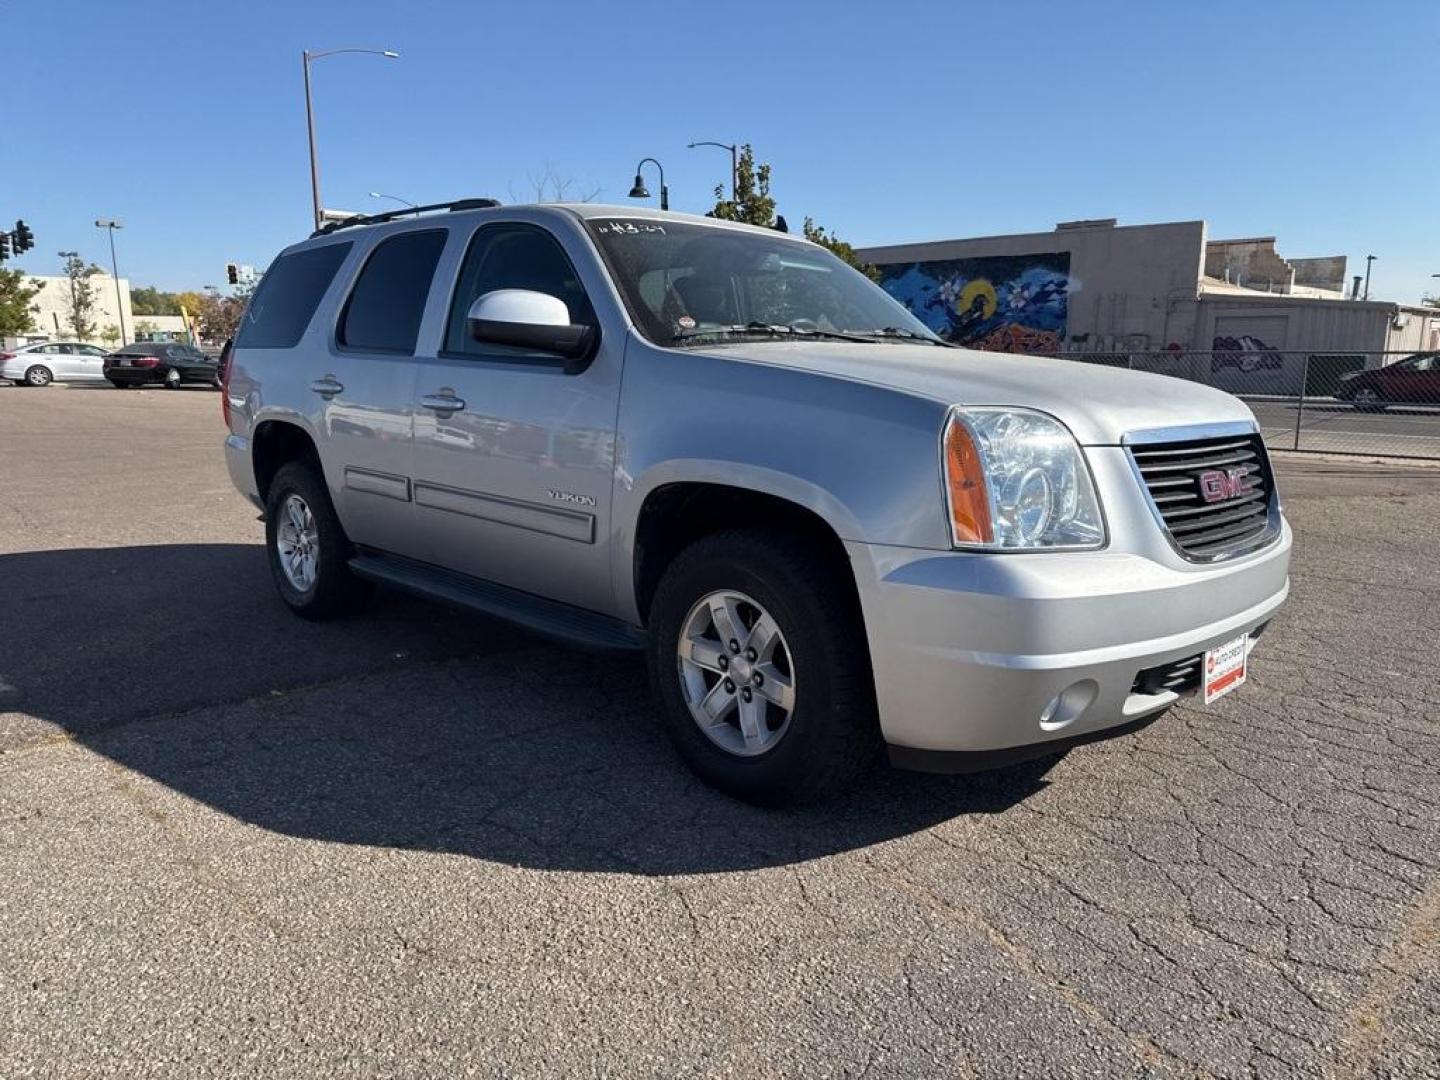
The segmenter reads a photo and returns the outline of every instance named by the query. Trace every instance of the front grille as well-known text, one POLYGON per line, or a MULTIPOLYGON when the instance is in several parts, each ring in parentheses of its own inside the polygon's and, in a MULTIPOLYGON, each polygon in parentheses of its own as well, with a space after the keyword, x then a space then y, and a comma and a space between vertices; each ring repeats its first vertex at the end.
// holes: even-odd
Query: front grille
POLYGON ((1156 695, 1171 691, 1182 697, 1196 693, 1200 685, 1203 657, 1203 653, 1144 670, 1137 674, 1132 687, 1133 694, 1156 695))
POLYGON ((1273 476, 1260 434, 1253 433, 1158 443, 1142 443, 1128 448, 1156 513, 1178 551, 1194 561, 1211 561, 1241 554, 1264 545, 1272 538, 1277 526, 1273 507, 1275 499, 1273 476), (1202 476, 1211 487, 1209 502, 1202 488, 1202 476))

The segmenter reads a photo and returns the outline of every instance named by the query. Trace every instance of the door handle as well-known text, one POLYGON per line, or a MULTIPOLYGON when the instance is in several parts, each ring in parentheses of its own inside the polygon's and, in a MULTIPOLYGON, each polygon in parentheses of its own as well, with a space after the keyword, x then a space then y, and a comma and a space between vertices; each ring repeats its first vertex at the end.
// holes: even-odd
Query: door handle
POLYGON ((466 407, 466 402, 454 394, 453 390, 444 387, 438 394, 423 396, 420 400, 421 406, 443 416, 447 416, 454 412, 462 410, 466 407))
POLYGON ((331 373, 310 383, 309 389, 325 398, 327 401, 343 391, 344 387, 331 373))

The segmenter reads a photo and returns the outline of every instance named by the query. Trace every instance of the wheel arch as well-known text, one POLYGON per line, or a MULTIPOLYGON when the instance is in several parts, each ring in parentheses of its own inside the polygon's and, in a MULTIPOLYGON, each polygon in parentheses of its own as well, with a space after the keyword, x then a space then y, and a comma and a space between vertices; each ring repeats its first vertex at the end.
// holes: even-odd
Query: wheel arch
POLYGON ((641 624, 647 622, 655 589, 667 566, 681 550, 707 535, 752 523, 755 532, 772 531, 804 536, 815 541, 817 556, 831 563, 852 591, 856 585, 842 537, 856 525, 845 508, 821 492, 785 490, 753 483, 742 485, 713 478, 691 477, 659 480, 641 497, 630 533, 630 557, 623 571, 630 580, 622 585, 622 593, 631 599, 641 624))
POLYGON ((257 490, 262 506, 267 499, 269 487, 279 469, 289 462, 299 460, 313 460, 318 466, 320 462, 319 452, 313 436, 304 426, 287 419, 266 418, 256 424, 251 435, 251 456, 257 490))

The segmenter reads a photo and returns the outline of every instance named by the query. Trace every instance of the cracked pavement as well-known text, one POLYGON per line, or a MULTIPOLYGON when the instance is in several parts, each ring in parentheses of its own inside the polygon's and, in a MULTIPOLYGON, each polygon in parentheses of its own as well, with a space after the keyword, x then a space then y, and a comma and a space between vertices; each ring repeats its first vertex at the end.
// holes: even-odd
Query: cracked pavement
POLYGON ((1253 653, 1250 685, 1208 709, 1186 703, 1137 734, 980 777, 948 778, 880 771, 838 804, 782 814, 734 804, 690 779, 652 724, 641 664, 565 650, 500 625, 393 597, 359 619, 315 627, 288 616, 271 594, 254 513, 230 489, 219 453, 219 402, 212 392, 0 389, 0 987, 0 1077, 650 1075, 1440 1077, 1440 589, 1434 567, 1440 469, 1284 459, 1278 471, 1297 538, 1292 600, 1253 653))

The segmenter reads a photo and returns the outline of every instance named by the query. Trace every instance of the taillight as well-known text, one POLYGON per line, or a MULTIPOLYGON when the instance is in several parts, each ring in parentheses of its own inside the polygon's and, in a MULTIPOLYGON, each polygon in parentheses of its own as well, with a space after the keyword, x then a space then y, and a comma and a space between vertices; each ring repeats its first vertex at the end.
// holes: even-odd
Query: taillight
POLYGON ((0 362, 12 359, 15 357, 15 353, 5 352, 0 352, 0 362))
POLYGON ((160 366, 161 362, 160 358, 151 356, 143 356, 132 359, 132 366, 139 368, 152 368, 160 366))
POLYGON ((228 341, 222 351, 219 362, 221 369, 221 390, 222 416, 227 430, 230 430, 231 416, 231 409, 229 392, 231 376, 233 365, 233 346, 228 341))

